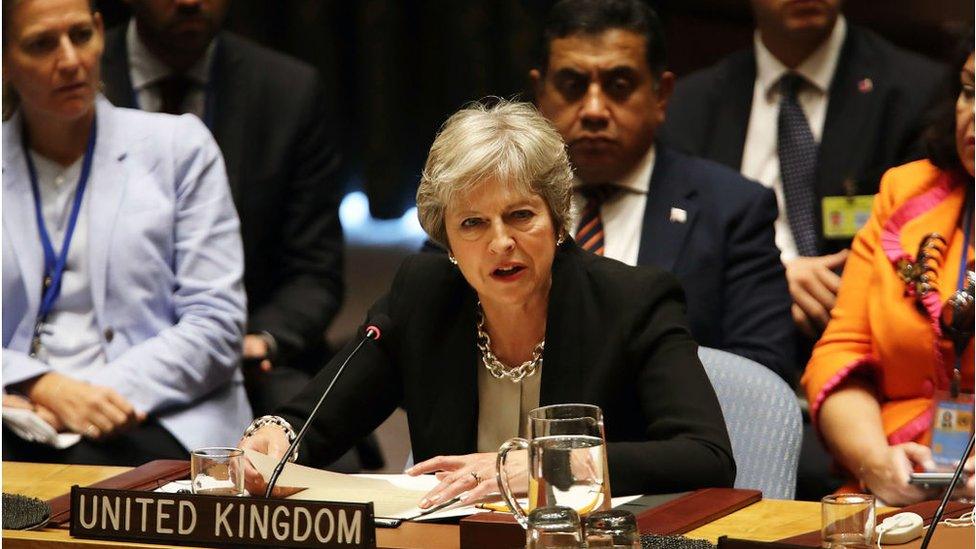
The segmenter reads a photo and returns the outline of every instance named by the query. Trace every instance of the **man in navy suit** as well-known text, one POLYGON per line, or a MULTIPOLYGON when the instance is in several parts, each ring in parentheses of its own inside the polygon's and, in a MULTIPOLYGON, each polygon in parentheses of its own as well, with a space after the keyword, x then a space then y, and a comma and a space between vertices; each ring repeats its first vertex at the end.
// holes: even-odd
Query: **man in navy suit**
POLYGON ((582 247, 629 264, 658 266, 675 273, 685 289, 692 334, 700 344, 726 350, 759 362, 790 382, 795 376, 789 294, 773 231, 777 210, 775 194, 722 165, 677 153, 654 142, 674 83, 674 75, 664 70, 664 46, 661 25, 653 11, 638 0, 564 0, 552 8, 546 25, 540 62, 530 73, 538 107, 564 136, 579 181, 573 196, 578 216, 576 238, 582 247))
POLYGON ((781 207, 776 226, 776 241, 781 250, 794 302, 792 313, 798 329, 808 337, 807 347, 818 339, 830 317, 847 251, 854 233, 870 214, 871 195, 876 194, 881 174, 890 167, 922 156, 919 140, 928 106, 944 80, 945 70, 939 64, 896 47, 870 31, 848 24, 840 12, 842 0, 823 0, 799 3, 785 0, 751 0, 757 26, 753 48, 730 55, 718 63, 687 76, 678 82, 661 135, 662 141, 685 152, 720 162, 775 190, 781 207), (784 84, 792 75, 798 81, 792 98, 784 92, 784 84), (808 160, 809 171, 794 180, 796 163, 808 160), (793 106, 803 118, 784 116, 793 106), (799 124, 799 144, 790 141, 799 124))

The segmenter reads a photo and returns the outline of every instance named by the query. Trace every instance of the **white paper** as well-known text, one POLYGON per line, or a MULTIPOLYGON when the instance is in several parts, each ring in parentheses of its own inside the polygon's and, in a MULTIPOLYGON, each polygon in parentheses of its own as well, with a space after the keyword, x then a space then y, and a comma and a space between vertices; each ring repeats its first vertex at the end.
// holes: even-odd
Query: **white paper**
POLYGON ((80 441, 82 435, 74 433, 58 433, 45 421, 30 409, 6 406, 2 407, 2 417, 3 423, 22 439, 32 442, 48 445, 60 450, 70 447, 80 441))
MULTIPOLYGON (((473 505, 456 505, 417 518, 424 510, 416 506, 422 496, 439 484, 434 475, 411 476, 404 474, 371 474, 349 475, 320 470, 288 462, 279 478, 277 486, 304 489, 288 498, 317 501, 373 502, 375 517, 397 518, 421 521, 467 516, 484 510, 473 505)), ((264 478, 268 479, 277 463, 274 458, 245 448, 245 455, 264 478)), ((612 498, 612 506, 617 506, 641 497, 641 495, 612 498)), ((519 501, 524 507, 528 503, 523 499, 519 501)))

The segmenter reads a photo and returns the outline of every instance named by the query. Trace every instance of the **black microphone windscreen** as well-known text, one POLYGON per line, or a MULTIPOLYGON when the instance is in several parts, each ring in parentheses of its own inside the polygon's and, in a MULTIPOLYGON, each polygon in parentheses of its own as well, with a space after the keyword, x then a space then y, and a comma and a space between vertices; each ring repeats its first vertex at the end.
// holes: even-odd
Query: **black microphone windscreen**
POLYGON ((46 502, 39 499, 16 494, 2 493, 2 522, 5 529, 25 530, 40 527, 47 523, 51 514, 51 508, 46 502))

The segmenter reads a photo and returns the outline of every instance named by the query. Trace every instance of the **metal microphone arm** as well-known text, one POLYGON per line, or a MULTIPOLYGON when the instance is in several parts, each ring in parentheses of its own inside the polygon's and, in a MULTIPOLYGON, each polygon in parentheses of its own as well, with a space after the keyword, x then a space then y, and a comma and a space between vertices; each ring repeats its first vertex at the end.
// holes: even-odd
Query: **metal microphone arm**
POLYGON ((945 493, 919 548, 922 549, 927 549, 930 540, 936 527, 942 519, 945 508, 959 480, 966 461, 973 450, 976 437, 970 438, 970 440, 957 467, 945 493))
POLYGON ((269 480, 265 495, 266 498, 270 498, 273 490, 288 460, 288 456, 292 456, 304 436, 316 414, 342 373, 344 369, 350 361, 358 352, 363 345, 369 340, 377 340, 381 335, 380 330, 373 326, 368 326, 365 334, 353 351, 349 354, 340 366, 337 372, 311 412, 288 449, 278 463, 275 468, 269 480))

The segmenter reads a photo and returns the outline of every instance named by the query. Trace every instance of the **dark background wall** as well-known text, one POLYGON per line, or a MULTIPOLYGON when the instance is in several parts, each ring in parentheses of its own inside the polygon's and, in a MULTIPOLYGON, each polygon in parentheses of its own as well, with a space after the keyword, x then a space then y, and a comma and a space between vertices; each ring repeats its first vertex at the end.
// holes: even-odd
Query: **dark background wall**
MULTIPOLYGON (((537 36, 552 0, 237 0, 232 3, 226 28, 318 66, 329 86, 335 131, 344 155, 344 180, 348 189, 366 189, 374 217, 395 217, 411 204, 424 158, 437 128, 448 115, 467 102, 489 95, 524 97, 528 71, 532 66, 537 36)), ((670 68, 680 76, 712 63, 725 54, 750 45, 753 25, 748 0, 651 0, 665 24, 670 68)), ((844 10, 850 22, 874 29, 895 43, 939 59, 952 41, 952 32, 973 20, 973 0, 849 0, 844 10)), ((122 0, 100 0, 99 5, 109 26, 124 22, 129 14, 122 0)))

